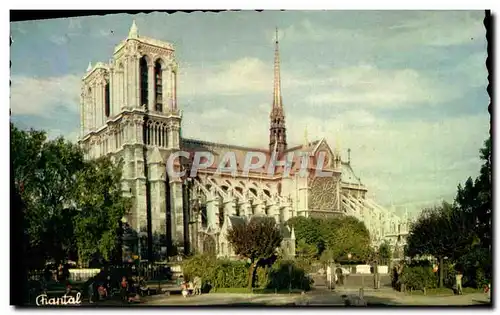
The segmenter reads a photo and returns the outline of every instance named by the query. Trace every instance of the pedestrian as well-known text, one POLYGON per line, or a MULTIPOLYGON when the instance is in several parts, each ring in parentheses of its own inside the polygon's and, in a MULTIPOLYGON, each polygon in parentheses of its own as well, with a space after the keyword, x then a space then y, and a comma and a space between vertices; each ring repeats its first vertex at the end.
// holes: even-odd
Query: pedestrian
POLYGON ((462 280, 463 276, 461 271, 457 271, 456 276, 456 281, 457 293, 460 295, 462 295, 462 280))
POLYGON ((94 282, 92 279, 91 281, 87 288, 87 292, 89 296, 89 303, 91 304, 95 302, 93 302, 94 292, 94 282))
POLYGON ((332 269, 330 263, 327 267, 327 288, 330 289, 331 289, 332 285, 332 269))
POLYGON ((123 276, 122 279, 120 287, 121 287, 121 297, 124 302, 128 301, 128 282, 126 276, 123 276))

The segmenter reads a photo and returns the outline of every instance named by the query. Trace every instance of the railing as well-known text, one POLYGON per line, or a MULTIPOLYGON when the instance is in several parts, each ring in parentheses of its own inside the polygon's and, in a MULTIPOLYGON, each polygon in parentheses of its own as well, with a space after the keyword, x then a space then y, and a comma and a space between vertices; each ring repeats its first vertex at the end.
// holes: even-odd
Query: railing
POLYGON ((69 280, 71 281, 75 281, 79 282, 82 281, 84 282, 98 274, 100 271, 100 269, 86 269, 81 268, 83 269, 69 269, 69 280))

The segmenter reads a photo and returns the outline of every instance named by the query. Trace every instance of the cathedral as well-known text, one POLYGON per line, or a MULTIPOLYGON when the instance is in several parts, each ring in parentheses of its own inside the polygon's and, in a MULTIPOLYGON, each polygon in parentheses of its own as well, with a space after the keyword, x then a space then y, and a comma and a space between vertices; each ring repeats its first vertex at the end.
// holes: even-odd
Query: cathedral
POLYGON ((114 161, 123 165, 122 185, 124 196, 134 197, 132 209, 123 220, 128 227, 137 233, 136 245, 132 246, 132 251, 145 258, 158 260, 168 256, 198 252, 215 254, 220 257, 237 258, 226 237, 229 229, 250 219, 265 216, 273 217, 283 234, 282 250, 286 255, 295 256, 295 232, 284 224, 287 220, 296 216, 324 218, 345 215, 354 216, 364 222, 370 233, 372 244, 376 247, 386 240, 397 249, 403 247, 408 230, 408 217, 401 218, 367 197, 367 188, 354 173, 349 150, 347 160, 343 160, 338 145, 332 149, 325 139, 309 141, 306 133, 303 143, 293 146, 288 144, 286 133, 286 118, 281 86, 279 44, 276 37, 274 57, 274 72, 273 97, 270 107, 268 148, 252 148, 239 145, 216 143, 181 137, 182 105, 177 103, 178 66, 172 44, 140 35, 134 20, 127 37, 116 46, 109 63, 90 64, 82 80, 81 88, 79 144, 83 147, 87 158, 91 159, 107 155, 114 161), (291 154, 307 155, 308 162, 305 175, 299 172, 300 163, 290 161, 287 177, 283 175, 286 170, 282 163, 274 163, 276 170, 272 175, 266 172, 272 159, 260 168, 252 170, 246 174, 217 172, 217 166, 226 163, 223 159, 228 151, 236 155, 236 168, 241 171, 247 152, 259 152, 268 157, 274 156, 281 161, 291 154), (210 152, 215 159, 208 167, 198 170, 196 176, 172 176, 167 170, 167 161, 172 154, 180 151, 189 152, 187 156, 174 159, 175 170, 190 170, 195 152, 210 152), (325 177, 316 176, 318 167, 332 175, 325 177))

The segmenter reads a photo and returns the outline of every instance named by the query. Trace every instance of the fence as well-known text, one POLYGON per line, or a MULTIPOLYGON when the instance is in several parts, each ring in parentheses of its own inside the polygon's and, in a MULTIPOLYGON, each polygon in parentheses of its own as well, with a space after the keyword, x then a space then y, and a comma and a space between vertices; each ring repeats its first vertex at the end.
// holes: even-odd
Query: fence
POLYGON ((98 274, 100 271, 100 269, 85 269, 81 268, 83 269, 69 269, 69 280, 72 281, 80 282, 84 282, 98 274))

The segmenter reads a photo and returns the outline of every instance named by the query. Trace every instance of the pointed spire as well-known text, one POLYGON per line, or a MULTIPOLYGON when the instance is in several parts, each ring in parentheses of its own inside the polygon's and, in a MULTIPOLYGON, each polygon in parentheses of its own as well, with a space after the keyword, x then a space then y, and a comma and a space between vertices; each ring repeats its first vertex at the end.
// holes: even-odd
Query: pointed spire
POLYGON ((348 164, 350 164, 351 158, 351 150, 349 147, 347 151, 348 153, 348 164))
POLYGON ((291 237, 289 237, 293 240, 295 240, 295 232, 294 227, 292 227, 291 232, 291 237))
POLYGON ((92 65, 90 60, 86 71, 88 72, 92 70, 92 65))
POLYGON ((135 19, 134 19, 131 27, 129 33, 128 38, 130 39, 134 39, 139 37, 138 34, 138 29, 136 24, 135 19))
POLYGON ((275 49, 274 70, 274 95, 273 108, 277 107, 282 108, 281 84, 280 75, 280 66, 279 47, 278 32, 278 28, 276 27, 275 49))

